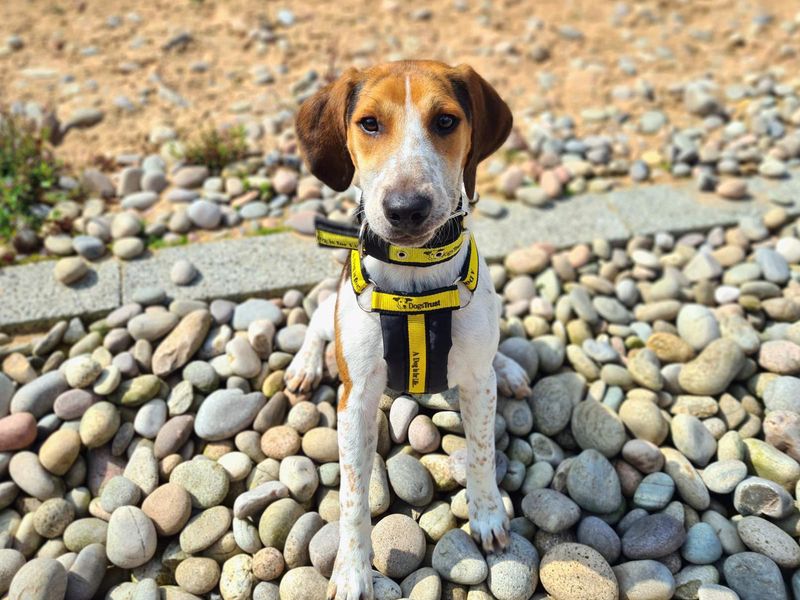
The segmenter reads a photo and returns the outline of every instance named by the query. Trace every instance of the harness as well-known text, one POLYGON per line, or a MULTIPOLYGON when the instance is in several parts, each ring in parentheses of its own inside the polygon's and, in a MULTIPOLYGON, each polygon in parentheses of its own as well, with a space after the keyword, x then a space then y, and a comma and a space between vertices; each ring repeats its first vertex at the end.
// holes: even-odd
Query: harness
POLYGON ((392 390, 414 394, 432 394, 448 389, 447 364, 452 342, 452 312, 468 305, 478 284, 479 256, 474 237, 464 227, 464 211, 458 211, 442 226, 425 246, 419 248, 395 246, 370 233, 365 220, 359 228, 319 217, 315 221, 317 242, 320 246, 350 250, 349 270, 351 283, 361 310, 379 313, 383 342, 383 354, 388 370, 388 387, 392 390), (468 245, 466 257, 457 278, 451 285, 421 292, 410 292, 380 289, 372 280, 363 262, 363 257, 368 255, 382 262, 407 266, 426 267, 443 263, 456 257, 464 244, 468 245))

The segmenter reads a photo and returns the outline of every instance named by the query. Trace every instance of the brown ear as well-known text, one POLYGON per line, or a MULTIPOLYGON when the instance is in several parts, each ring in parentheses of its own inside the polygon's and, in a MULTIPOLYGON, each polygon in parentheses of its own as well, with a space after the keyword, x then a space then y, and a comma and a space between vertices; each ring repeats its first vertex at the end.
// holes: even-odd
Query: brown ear
POLYGON ((464 170, 464 184, 467 195, 470 200, 474 197, 477 167, 479 163, 496 151, 506 140, 512 128, 513 118, 509 108, 492 86, 468 65, 459 65, 456 69, 459 73, 458 78, 468 94, 471 113, 470 116, 472 131, 471 147, 464 170))
POLYGON ((326 86, 304 101, 300 107, 296 121, 296 130, 301 149, 311 172, 327 185, 337 191, 342 191, 348 188, 354 175, 354 166, 347 148, 346 122, 348 102, 356 83, 357 70, 351 67, 338 80, 326 86))

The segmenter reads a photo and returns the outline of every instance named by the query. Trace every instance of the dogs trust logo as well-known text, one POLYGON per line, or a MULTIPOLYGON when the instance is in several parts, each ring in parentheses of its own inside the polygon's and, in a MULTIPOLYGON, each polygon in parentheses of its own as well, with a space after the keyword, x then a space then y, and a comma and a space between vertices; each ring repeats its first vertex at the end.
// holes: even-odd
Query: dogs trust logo
POLYGON ((433 309, 441 306, 441 300, 429 301, 415 302, 413 298, 405 296, 393 296, 392 298, 396 305, 397 309, 402 311, 425 310, 433 309))

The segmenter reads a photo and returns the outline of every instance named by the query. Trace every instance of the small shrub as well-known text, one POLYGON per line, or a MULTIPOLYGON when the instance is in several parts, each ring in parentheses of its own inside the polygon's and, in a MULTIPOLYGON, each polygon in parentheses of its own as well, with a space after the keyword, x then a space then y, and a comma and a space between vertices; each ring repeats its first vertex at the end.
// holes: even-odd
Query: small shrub
POLYGON ((182 157, 190 164, 207 166, 214 173, 218 173, 228 164, 244 159, 247 153, 247 146, 244 127, 235 127, 221 131, 213 128, 202 131, 196 138, 187 142, 182 157))
POLYGON ((46 131, 36 131, 34 124, 5 112, 0 112, 0 238, 10 239, 16 230, 26 225, 35 228, 39 226, 39 218, 30 210, 35 203, 53 201, 53 191, 56 186, 61 165, 55 159, 48 144, 46 131))

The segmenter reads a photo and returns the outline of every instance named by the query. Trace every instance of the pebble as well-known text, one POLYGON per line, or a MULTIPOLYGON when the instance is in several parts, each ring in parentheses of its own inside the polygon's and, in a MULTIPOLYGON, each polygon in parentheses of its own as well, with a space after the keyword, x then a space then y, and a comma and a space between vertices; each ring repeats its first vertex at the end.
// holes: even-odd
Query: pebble
POLYGON ((619 588, 616 576, 604 558, 596 551, 585 545, 573 543, 562 543, 549 550, 541 560, 540 577, 543 586, 554 600, 616 600, 619 596, 619 588))
POLYGON ((632 600, 669 600, 674 597, 675 589, 675 580, 672 574, 664 564, 653 560, 638 560, 619 564, 612 569, 619 585, 620 597, 632 600))
POLYGON ((522 510, 524 515, 533 522, 536 526, 549 533, 558 533, 569 529, 577 523, 581 515, 579 506, 567 496, 557 491, 550 489, 537 489, 526 495, 522 501, 522 510))
POLYGON ((178 259, 172 266, 170 272, 170 279, 174 285, 185 286, 189 285, 194 281, 198 274, 197 268, 187 259, 178 259))
POLYGON ((189 557, 180 562, 175 570, 175 581, 185 590, 190 593, 201 595, 212 591, 219 581, 221 571, 217 562, 211 558, 199 557, 189 557))
POLYGON ((143 565, 154 556, 157 544, 157 537, 155 528, 150 520, 141 509, 133 506, 123 506, 114 511, 109 520, 106 545, 108 558, 114 565, 126 569, 132 569, 143 565))
POLYGON ((726 583, 732 589, 743 599, 769 598, 771 600, 789 600, 779 567, 770 559, 764 555, 752 552, 742 552, 726 558, 723 567, 723 571, 726 583))
POLYGON ((232 437, 237 433, 251 425, 257 414, 266 403, 266 398, 259 391, 247 394, 238 389, 216 390, 206 398, 199 407, 194 423, 194 431, 200 438, 210 441, 217 441, 232 437))
POLYGON ((196 459, 177 465, 172 471, 169 478, 170 483, 174 483, 183 487, 189 493, 193 508, 208 508, 220 504, 228 493, 229 487, 229 478, 224 468, 215 462, 196 458, 196 459))
POLYGON ((464 585, 473 585, 483 582, 489 574, 489 567, 471 537, 461 529, 455 529, 446 533, 439 541, 434 548, 432 558, 432 565, 442 578, 452 582, 464 585))
POLYGON ((776 525, 760 517, 754 516, 746 516, 737 522, 737 529, 742 542, 751 550, 767 556, 779 566, 785 568, 797 568, 800 564, 800 547, 795 540, 776 525))
POLYGON ((65 597, 68 583, 67 573, 62 564, 52 558, 34 558, 21 567, 12 580, 8 593, 9 600, 57 600, 65 597))
POLYGON ((491 554, 486 558, 489 569, 487 581, 488 587, 493 596, 499 600, 528 600, 537 587, 539 560, 538 554, 533 544, 518 534, 510 532, 508 546, 501 552, 491 554))
POLYGON ((60 282, 65 285, 72 285, 82 280, 89 273, 89 267, 81 257, 66 257, 58 260, 55 265, 54 270, 54 276, 60 282))
POLYGON ((406 454, 398 454, 386 462, 389 481, 392 488, 399 498, 413 506, 425 506, 430 503, 434 493, 433 484, 430 474, 416 458, 406 454))
POLYGON ((700 522, 693 525, 687 532, 686 539, 682 548, 681 553, 685 560, 693 564, 700 565, 712 564, 722 556, 723 550, 721 544, 714 529, 709 524, 700 522))
POLYGON ((601 454, 595 450, 587 449, 580 454, 572 461, 566 480, 567 489, 571 498, 583 509, 591 512, 603 514, 613 512, 619 508, 622 503, 622 495, 618 475, 609 461, 601 454))
POLYGON ((633 501, 636 506, 644 509, 650 511, 660 510, 665 508, 672 499, 675 489, 675 484, 671 477, 661 472, 648 474, 638 486, 634 495, 633 501))
POLYGON ((733 492, 744 478, 747 476, 747 467, 745 463, 739 460, 733 459, 720 460, 709 465, 704 469, 701 475, 704 482, 709 490, 718 494, 727 494, 733 492))
POLYGON ((176 483, 165 483, 157 488, 146 497, 142 503, 141 509, 151 520, 158 534, 162 536, 172 536, 181 531, 189 519, 192 508, 191 497, 185 489, 176 483))
POLYGON ((328 580, 321 575, 312 567, 303 566, 289 571, 285 574, 280 583, 280 600, 306 600, 310 598, 324 598, 327 590, 328 580))
POLYGON ((4 452, 23 449, 31 445, 36 440, 36 421, 30 413, 22 412, 0 418, 0 452, 4 452))
POLYGON ((683 544, 686 537, 682 524, 671 516, 664 514, 656 514, 645 516, 637 520, 627 529, 622 537, 622 550, 624 555, 631 559, 652 559, 661 558, 679 549, 683 544))

